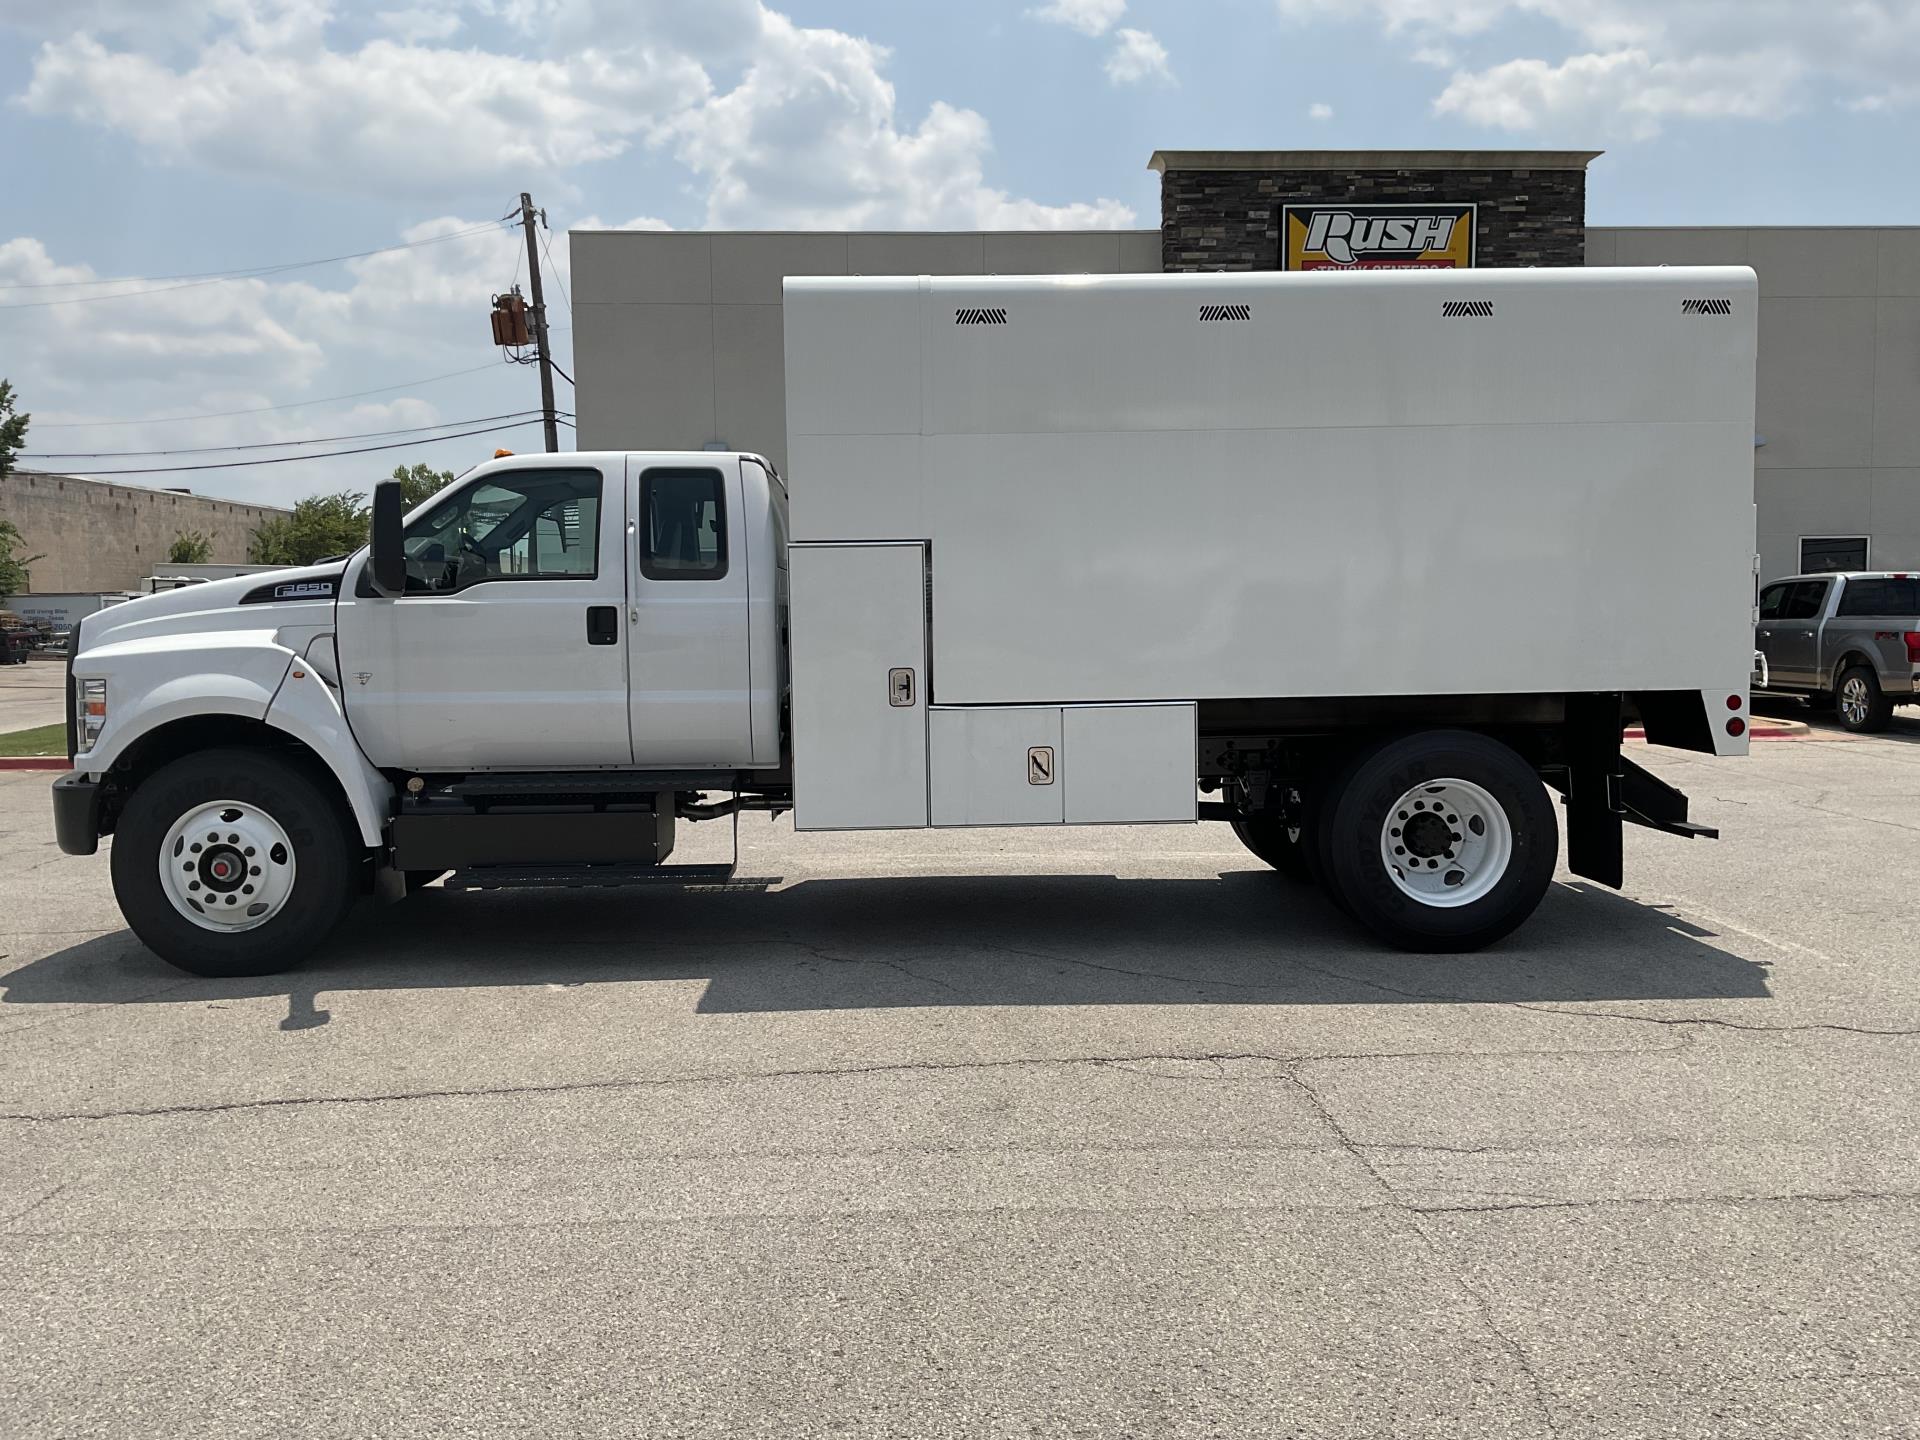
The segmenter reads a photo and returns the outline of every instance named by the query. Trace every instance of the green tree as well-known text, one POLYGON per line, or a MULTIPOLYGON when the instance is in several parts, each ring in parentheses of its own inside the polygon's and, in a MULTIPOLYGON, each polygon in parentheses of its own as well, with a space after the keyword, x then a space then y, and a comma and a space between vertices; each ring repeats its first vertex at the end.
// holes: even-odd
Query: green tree
POLYGON ((211 561, 212 541, 208 535, 197 531, 178 532, 169 546, 168 561, 175 564, 204 565, 211 561))
POLYGON ((16 412, 16 398, 10 382, 0 378, 0 479, 12 472, 15 455, 24 445, 31 415, 16 412))
POLYGON ((455 479, 454 471, 437 471, 422 462, 411 466, 399 465, 395 467, 390 478, 401 485, 405 510, 409 510, 429 498, 455 479))
POLYGON ((24 543, 21 534, 11 521, 0 519, 0 602, 15 594, 27 591, 30 584, 29 566, 44 556, 16 556, 15 548, 24 543))
POLYGON ((340 492, 300 500, 289 517, 270 519, 255 530, 248 554, 253 563, 288 566, 309 565, 328 558, 345 555, 367 543, 371 513, 361 492, 340 492))

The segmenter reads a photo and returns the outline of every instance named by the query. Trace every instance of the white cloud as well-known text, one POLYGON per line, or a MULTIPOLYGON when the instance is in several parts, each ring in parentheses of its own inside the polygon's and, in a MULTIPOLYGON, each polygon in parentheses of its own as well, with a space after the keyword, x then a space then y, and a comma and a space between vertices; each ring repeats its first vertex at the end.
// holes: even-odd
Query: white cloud
POLYGON ((620 154, 633 138, 660 135, 664 120, 707 94, 707 76, 691 59, 642 51, 614 59, 590 52, 552 62, 375 40, 351 53, 320 47, 287 52, 224 36, 203 50, 190 68, 180 70, 133 50, 111 50, 89 35, 50 42, 39 55, 22 103, 34 113, 67 115, 123 133, 163 158, 244 173, 294 179, 325 190, 380 188, 407 193, 554 170, 620 154))
POLYGON ((1066 26, 1093 38, 1103 35, 1125 14, 1127 0, 1053 0, 1048 4, 1029 11, 1033 18, 1066 26))
MULTIPOLYGON (((380 37, 348 50, 331 46, 329 0, 214 0, 215 30, 180 58, 82 32, 59 34, 42 47, 21 103, 34 113, 72 117, 123 134, 160 159, 331 189, 373 190, 413 199, 471 186, 553 176, 641 145, 669 149, 707 185, 707 220, 713 225, 922 226, 1114 226, 1132 222, 1130 208, 1108 199, 1055 205, 1013 196, 986 183, 989 128, 979 113, 936 101, 917 123, 900 117, 883 47, 840 31, 802 28, 756 0, 463 0, 549 52, 531 56, 380 37), (730 90, 713 77, 738 73, 730 90)), ((1165 54, 1144 32, 1122 31, 1123 77, 1146 79, 1165 68, 1165 54)), ((443 30, 448 0, 383 13, 407 35, 443 30)), ((131 0, 80 0, 97 11, 131 0)))
POLYGON ((687 113, 679 123, 675 154, 709 182, 707 224, 717 228, 1041 228, 1125 226, 1133 212, 1115 200, 1053 205, 1011 196, 985 183, 984 161, 992 146, 987 122, 978 113, 936 101, 920 124, 906 129, 898 117, 894 87, 882 76, 885 49, 837 31, 801 28, 774 12, 766 12, 754 61, 734 89, 687 113))
POLYGON ((1173 82, 1167 49, 1149 32, 1131 28, 1122 28, 1117 32, 1116 43, 1105 62, 1104 69, 1111 82, 1117 85, 1154 82, 1168 84, 1173 82))
POLYGON ((1331 106, 1323 102, 1315 102, 1309 106, 1308 112, 1309 118, 1315 121, 1324 121, 1332 119, 1335 112, 1331 106))
POLYGON ((1564 134, 1613 126, 1634 138, 1650 138, 1668 118, 1765 118, 1785 109, 1797 72, 1790 55, 1758 55, 1659 61, 1639 49, 1575 56, 1558 66, 1536 59, 1515 60, 1475 73, 1458 73, 1434 103, 1439 114, 1459 114, 1478 124, 1513 131, 1553 130, 1564 134))
POLYGON ((1411 59, 1455 71, 1435 108, 1485 124, 1516 131, 1581 127, 1586 134, 1650 135, 1667 119, 1713 117, 1769 118, 1803 105, 1819 91, 1854 110, 1890 110, 1920 99, 1911 77, 1920 70, 1920 5, 1911 0, 1832 0, 1817 6, 1798 0, 1274 0, 1283 17, 1297 21, 1372 20, 1414 44, 1411 59), (1570 54, 1522 55, 1469 66, 1457 58, 1462 51, 1496 48, 1502 21, 1550 21, 1568 34, 1570 54))
POLYGON ((381 27, 406 44, 450 39, 465 24, 461 16, 451 11, 419 8, 377 12, 374 18, 381 27))

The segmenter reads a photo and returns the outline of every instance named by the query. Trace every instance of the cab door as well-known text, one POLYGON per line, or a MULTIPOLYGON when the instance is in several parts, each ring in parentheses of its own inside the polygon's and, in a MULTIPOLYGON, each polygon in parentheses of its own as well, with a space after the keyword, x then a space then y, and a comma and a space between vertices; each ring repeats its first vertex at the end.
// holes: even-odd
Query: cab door
POLYGON ((625 636, 625 489, 622 476, 570 458, 570 464, 494 469, 456 485, 413 513, 406 524, 407 588, 398 598, 378 597, 361 573, 365 555, 347 575, 337 614, 337 646, 346 713, 358 743, 375 765, 439 772, 500 768, 548 770, 630 764, 625 636))
POLYGON ((745 766, 752 762, 751 707, 752 681, 749 635, 749 546, 744 543, 744 491, 738 458, 717 455, 710 459, 628 459, 627 487, 632 511, 627 651, 631 687, 630 730, 634 763, 641 768, 703 768, 745 766))

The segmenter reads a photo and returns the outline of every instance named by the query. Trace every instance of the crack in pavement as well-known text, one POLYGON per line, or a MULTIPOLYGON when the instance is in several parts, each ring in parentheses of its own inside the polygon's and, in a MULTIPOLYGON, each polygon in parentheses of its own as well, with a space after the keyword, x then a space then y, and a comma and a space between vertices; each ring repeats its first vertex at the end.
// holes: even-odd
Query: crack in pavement
POLYGON ((1448 1275, 1474 1306, 1483 1325, 1514 1364, 1531 1389, 1537 1412, 1551 1435, 1563 1433, 1548 1397, 1547 1387, 1522 1346, 1502 1328, 1494 1314, 1491 1297, 1444 1253, 1436 1240, 1421 1223, 1420 1211, 1404 1202, 1399 1193, 1364 1152, 1366 1148, 1353 1139, 1333 1113, 1327 1101, 1311 1083, 1290 1069, 1287 1077, 1305 1097, 1337 1142, 1375 1183, 1389 1207, 1399 1212, 1429 1253, 1438 1269, 1448 1275))

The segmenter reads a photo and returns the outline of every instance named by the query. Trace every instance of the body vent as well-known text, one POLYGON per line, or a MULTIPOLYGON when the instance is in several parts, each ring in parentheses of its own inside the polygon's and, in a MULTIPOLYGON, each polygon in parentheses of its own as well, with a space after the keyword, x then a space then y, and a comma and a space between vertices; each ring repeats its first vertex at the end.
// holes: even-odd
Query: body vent
POLYGON ((1728 316, 1732 315, 1732 303, 1730 299, 1721 298, 1717 299, 1682 299, 1682 314, 1728 316))
POLYGON ((1251 321, 1251 308, 1249 304, 1212 304, 1199 306, 1198 317, 1201 322, 1251 321))
POLYGON ((955 324, 960 325, 1004 325, 1008 323, 1008 311, 1004 308, 988 308, 971 307, 955 309, 955 324))
POLYGON ((1442 313, 1444 318, 1478 317, 1489 318, 1494 315, 1494 303, 1489 300, 1456 300, 1443 302, 1442 313))

